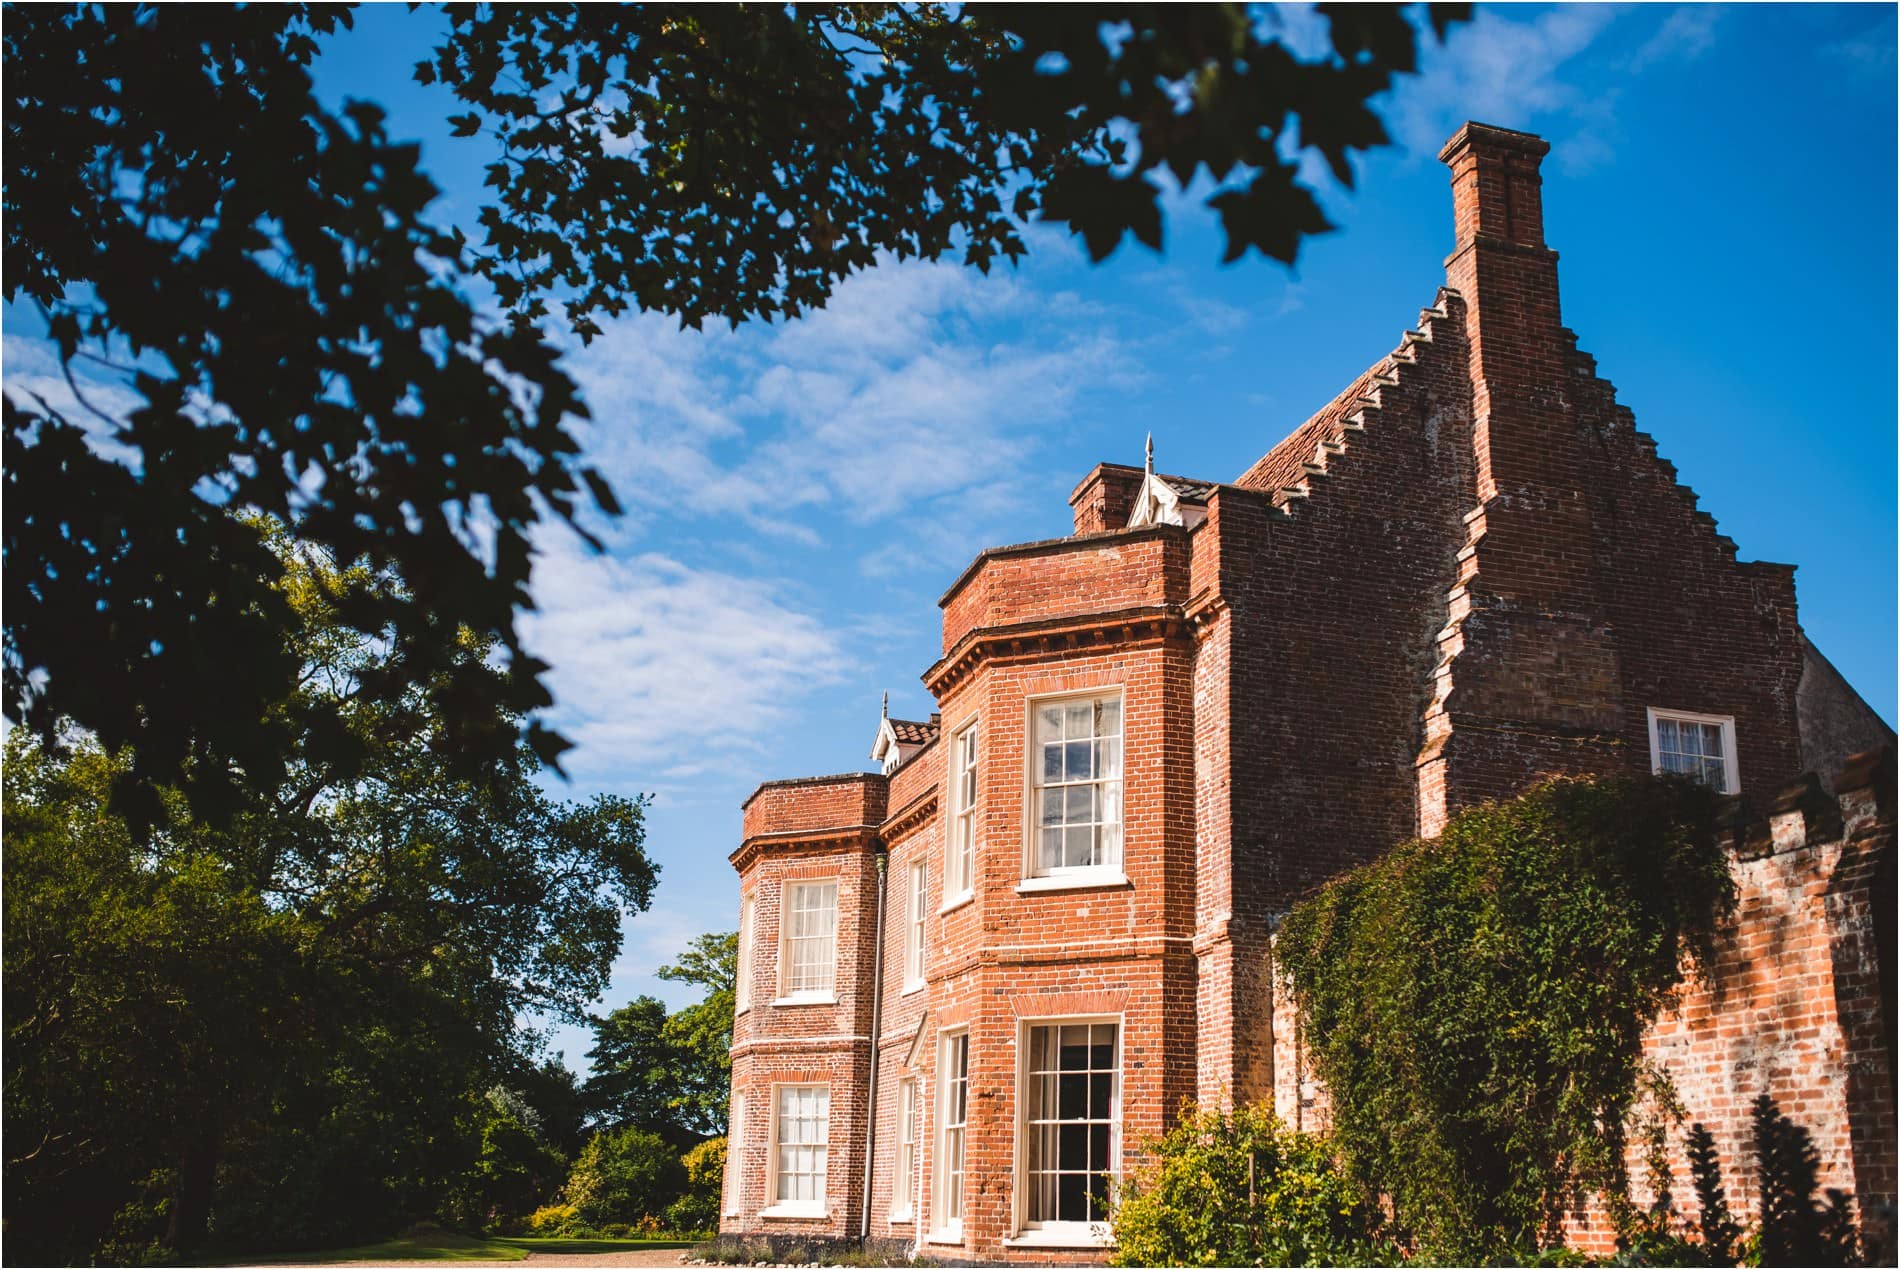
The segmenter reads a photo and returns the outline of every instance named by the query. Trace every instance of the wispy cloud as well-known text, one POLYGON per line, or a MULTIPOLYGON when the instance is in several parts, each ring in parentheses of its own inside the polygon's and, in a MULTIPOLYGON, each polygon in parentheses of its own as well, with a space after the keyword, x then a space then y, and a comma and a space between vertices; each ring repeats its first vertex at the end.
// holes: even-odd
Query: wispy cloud
POLYGON ((1630 73, 1638 73, 1656 64, 1679 60, 1693 60, 1708 50, 1715 43, 1717 27, 1725 16, 1724 6, 1708 4, 1690 4, 1675 9, 1627 61, 1626 68, 1630 73))
POLYGON ((618 488, 626 488, 636 525, 647 509, 664 506, 667 514, 727 519, 814 546, 835 519, 868 525, 1006 477, 1037 448, 1038 425, 1065 416, 1084 394, 1129 382, 1129 362, 1108 318, 1064 291, 1041 291, 1005 274, 985 278, 957 264, 886 263, 841 285, 829 305, 787 326, 727 332, 682 332, 656 316, 621 321, 571 362, 596 412, 589 451, 618 488))
POLYGON ((1826 45, 1822 50, 1823 56, 1843 67, 1850 76, 1864 83, 1883 79, 1891 83, 1896 68, 1896 52, 1892 22, 1885 21, 1856 36, 1826 45))
POLYGON ((633 778, 645 789, 666 789, 669 782, 650 779, 656 766, 677 771, 670 781, 691 780, 689 760, 760 748, 760 735, 783 722, 805 693, 835 681, 849 662, 838 638, 820 619, 796 607, 773 581, 689 565, 657 552, 621 557, 591 553, 566 530, 543 534, 533 582, 539 609, 523 621, 524 644, 554 667, 548 679, 557 702, 552 721, 576 746, 563 763, 582 782, 612 789, 633 778))
MULTIPOLYGON (((1416 155, 1430 156, 1466 118, 1521 129, 1529 126, 1537 115, 1561 115, 1584 121, 1602 119, 1601 96, 1584 93, 1565 77, 1566 67, 1593 44, 1624 10, 1616 5, 1560 6, 1526 20, 1513 20, 1498 9, 1480 8, 1471 22, 1454 28, 1443 46, 1425 40, 1420 75, 1403 78, 1393 92, 1387 118, 1396 138, 1416 155)), ((1576 147, 1566 142, 1566 154, 1576 147)))
POLYGON ((1428 157, 1466 119, 1543 132, 1557 143, 1555 161, 1570 173, 1586 171, 1613 158, 1619 141, 1615 75, 1634 75, 1699 58, 1717 43, 1728 10, 1720 5, 1571 4, 1541 11, 1481 6, 1470 23, 1454 27, 1444 45, 1425 39, 1419 75, 1403 77, 1392 92, 1386 117, 1396 139, 1417 157, 1428 157), (1613 46, 1634 42, 1634 50, 1618 56, 1613 46), (1607 38, 1615 26, 1618 40, 1607 38))

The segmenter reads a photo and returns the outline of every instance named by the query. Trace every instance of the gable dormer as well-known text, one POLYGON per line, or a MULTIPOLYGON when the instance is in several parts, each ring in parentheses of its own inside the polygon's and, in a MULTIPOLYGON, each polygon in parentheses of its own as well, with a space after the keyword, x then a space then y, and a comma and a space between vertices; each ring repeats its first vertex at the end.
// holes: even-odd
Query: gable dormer
POLYGON ((870 756, 886 775, 891 774, 937 737, 940 729, 940 715, 933 712, 928 722, 921 722, 883 717, 870 756))
POLYGON ((1134 505, 1127 523, 1130 528, 1155 524, 1175 524, 1191 529, 1200 524, 1206 517, 1208 495, 1214 487, 1212 483, 1192 481, 1186 478, 1161 475, 1150 470, 1145 473, 1143 481, 1135 496, 1134 505))

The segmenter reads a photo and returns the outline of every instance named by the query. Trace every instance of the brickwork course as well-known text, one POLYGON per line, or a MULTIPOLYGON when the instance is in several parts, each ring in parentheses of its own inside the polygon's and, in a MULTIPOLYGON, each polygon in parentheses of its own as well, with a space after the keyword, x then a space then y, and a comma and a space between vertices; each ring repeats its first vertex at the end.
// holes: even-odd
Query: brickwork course
MULTIPOLYGON (((1743 562, 1560 320, 1556 254, 1543 241, 1539 137, 1470 123, 1446 144, 1456 234, 1444 284, 1391 351, 1236 480, 1190 479, 1104 462, 1075 487, 1073 537, 985 550, 942 597, 943 657, 923 675, 940 708, 930 725, 889 722, 905 745, 891 771, 769 782, 748 799, 737 852, 746 1004, 734 1024, 732 1141, 722 1231, 865 1240, 948 1261, 1099 1263, 1113 1240, 1085 1192, 1134 1171, 1184 1101, 1268 1101, 1295 1127, 1324 1127, 1327 1098, 1308 1070, 1295 1007, 1273 965, 1274 926, 1298 897, 1405 838, 1434 835, 1455 812, 1550 776, 1654 771, 1660 726, 1692 726, 1738 806, 1736 926, 1649 1041, 1690 1115, 1714 1131, 1738 1211, 1752 1213, 1747 1105, 1764 1091, 1815 1135, 1825 1185, 1854 1193, 1872 1228, 1890 1228, 1894 1194, 1892 733, 1802 636, 1791 565, 1743 562), (828 992, 787 993, 789 888, 835 883, 835 978, 828 992), (821 1201, 786 1180, 812 1161, 778 1111, 816 1087, 828 1098, 821 1201)), ((1601 1243, 1601 1219, 1581 1213, 1577 1240, 1601 1243)), ((1673 1195, 1694 1196, 1680 1162, 1673 1195)))

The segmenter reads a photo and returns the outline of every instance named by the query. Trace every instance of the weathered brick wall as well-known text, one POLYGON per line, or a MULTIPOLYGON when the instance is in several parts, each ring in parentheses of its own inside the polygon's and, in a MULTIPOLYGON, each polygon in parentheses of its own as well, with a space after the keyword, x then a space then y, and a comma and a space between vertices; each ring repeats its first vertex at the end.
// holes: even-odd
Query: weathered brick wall
MULTIPOLYGON (((1737 841, 1733 869, 1738 901, 1711 961, 1699 967, 1645 1037, 1644 1059, 1670 1078, 1685 1119, 1669 1131, 1671 1197, 1685 1224, 1699 1215, 1682 1136, 1692 1123, 1703 1123, 1715 1138, 1731 1211, 1748 1226, 1759 1223, 1759 1185, 1753 1153, 1751 1105, 1763 1092, 1811 1135, 1820 1160, 1819 1185, 1854 1195, 1874 1264, 1886 1264, 1893 1250, 1895 1187, 1894 1035, 1891 934, 1894 848, 1893 753, 1889 749, 1849 764, 1838 805, 1813 781, 1799 782, 1782 796, 1771 819, 1737 841)), ((1329 1120, 1329 1093, 1313 1074, 1296 1004, 1282 975, 1275 1010, 1275 1110, 1290 1126, 1324 1132, 1329 1120)), ((1593 1199, 1567 1226, 1566 1238, 1579 1249, 1607 1254, 1615 1235, 1601 1201, 1593 1199)), ((1637 1204, 1647 1204, 1653 1193, 1641 1142, 1632 1141, 1628 1161, 1637 1204)))
POLYGON ((1076 536, 1125 528, 1133 511, 1135 499, 1144 478, 1143 469, 1118 464, 1104 463, 1098 465, 1078 483, 1070 498, 1076 536))
MULTIPOLYGON (((1469 403, 1460 300, 1446 293, 1396 351, 1305 428, 1247 475, 1285 508, 1272 514, 1221 489, 1199 534, 1213 529, 1221 538, 1220 587, 1232 617, 1232 850, 1237 921, 1250 924, 1259 937, 1248 955, 1263 974, 1266 928, 1294 897, 1417 831, 1414 766, 1423 744, 1422 723, 1434 666, 1432 639, 1442 625, 1466 510, 1473 504, 1469 403)), ((1262 1014, 1247 1027, 1265 1030, 1262 1014)))
POLYGON ((1656 451, 1561 321, 1556 262, 1542 234, 1539 163, 1548 146, 1535 137, 1470 124, 1447 147, 1459 232, 1447 279, 1466 302, 1477 501, 1470 509, 1444 633, 1421 782, 1421 829, 1433 833, 1459 807, 1509 795, 1542 774, 1649 770, 1648 707, 1735 716, 1742 790, 1771 794, 1801 771, 1795 705, 1802 653, 1789 566, 1737 563, 1734 549, 1656 451))
MULTIPOLYGON (((1884 766, 1862 763, 1837 808, 1816 786, 1795 791, 1820 796, 1785 799, 1770 821, 1771 833, 1744 846, 1735 864, 1738 906, 1715 959, 1700 970, 1646 1039, 1645 1057, 1670 1076, 1690 1122, 1708 1127, 1718 1148, 1731 1209, 1752 1224, 1759 1219, 1759 1184, 1752 1147, 1750 1108, 1757 1095, 1768 1093, 1783 1113, 1810 1132, 1820 1158, 1820 1185, 1854 1194, 1878 1248, 1890 1255, 1895 1190, 1892 1001, 1882 1001, 1877 940, 1881 867, 1890 893, 1893 845, 1892 752, 1887 752, 1884 766)), ((1672 1194, 1685 1216, 1695 1215, 1696 1202, 1686 1161, 1678 1151, 1672 1162, 1672 1194)), ((1633 1163, 1632 1174, 1645 1189, 1644 1170, 1633 1163)))
POLYGON ((1796 694, 1802 770, 1816 772, 1825 787, 1833 791, 1844 764, 1852 756, 1896 743, 1895 733, 1858 694, 1824 655, 1803 637, 1803 667, 1796 694))

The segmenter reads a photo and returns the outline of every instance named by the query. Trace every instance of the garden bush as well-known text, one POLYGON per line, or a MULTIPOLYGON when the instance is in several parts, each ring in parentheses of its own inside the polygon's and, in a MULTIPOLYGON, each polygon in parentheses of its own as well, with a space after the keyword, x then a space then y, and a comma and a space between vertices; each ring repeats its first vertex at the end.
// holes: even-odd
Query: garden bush
POLYGON ((1389 1263, 1398 1251, 1380 1236, 1378 1209, 1365 1202, 1364 1193, 1337 1169, 1325 1140, 1289 1130, 1266 1107, 1242 1106, 1229 1114, 1187 1106, 1177 1126, 1149 1146, 1152 1162, 1124 1185, 1114 1212, 1115 1264, 1126 1266, 1173 1265, 1345 1265, 1389 1263))
POLYGON ((1637 1093, 1643 1032, 1696 959, 1706 955, 1734 896, 1726 855, 1715 834, 1716 796, 1698 785, 1647 778, 1550 781, 1509 802, 1488 804, 1455 816, 1437 840, 1404 844, 1379 861, 1344 876, 1293 909, 1278 935, 1277 956, 1293 983, 1318 1073, 1332 1092, 1334 1140, 1346 1168, 1368 1191, 1389 1197, 1398 1229, 1425 1259, 1476 1263, 1516 1257, 1558 1242, 1563 1211, 1586 1190, 1613 1197, 1627 1194, 1624 1127, 1637 1093))
POLYGON ((687 1172, 676 1149, 658 1134, 634 1126, 600 1133, 587 1142, 569 1175, 564 1198, 588 1227, 611 1221, 639 1224, 644 1218, 653 1218, 656 1229, 661 1216, 686 1190, 687 1172))
POLYGON ((709 1139, 688 1151, 682 1161, 686 1178, 686 1191, 667 1208, 664 1215, 666 1224, 672 1230, 695 1232, 714 1231, 718 1224, 720 1200, 723 1192, 728 1141, 722 1136, 709 1139))

